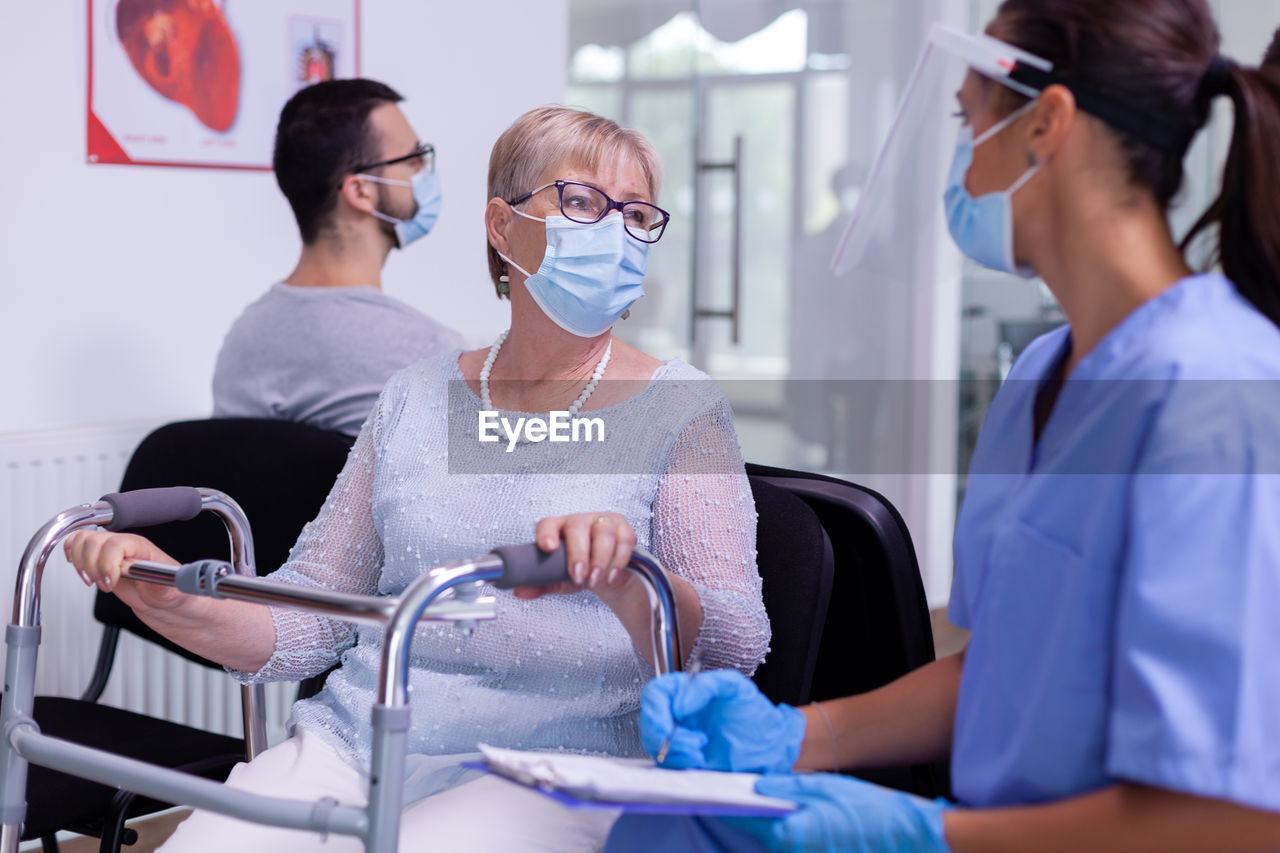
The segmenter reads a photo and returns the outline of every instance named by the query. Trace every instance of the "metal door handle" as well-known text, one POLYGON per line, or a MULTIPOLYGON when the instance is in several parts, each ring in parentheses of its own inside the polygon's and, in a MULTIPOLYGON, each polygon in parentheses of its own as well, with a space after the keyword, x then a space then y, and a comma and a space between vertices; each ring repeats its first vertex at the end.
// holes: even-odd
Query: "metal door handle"
POLYGON ((734 209, 731 268, 731 306, 727 309, 713 309, 701 307, 698 303, 697 287, 698 277, 698 215, 694 217, 693 251, 692 314, 693 333, 696 334, 696 321, 701 318, 727 318, 732 322, 731 341, 736 345, 740 342, 741 308, 741 267, 743 219, 742 189, 743 175, 744 137, 740 134, 734 137, 734 154, 730 161, 698 161, 695 166, 695 186, 704 172, 719 171, 732 171, 733 177, 734 209))

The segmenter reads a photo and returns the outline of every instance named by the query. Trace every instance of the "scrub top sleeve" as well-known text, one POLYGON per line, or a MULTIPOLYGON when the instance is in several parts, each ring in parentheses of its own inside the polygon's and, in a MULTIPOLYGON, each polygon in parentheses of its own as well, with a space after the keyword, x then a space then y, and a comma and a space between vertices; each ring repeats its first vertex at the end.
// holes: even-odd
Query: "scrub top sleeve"
POLYGON ((1127 485, 1132 489, 1127 552, 1117 600, 1107 770, 1112 777, 1280 813, 1280 739, 1275 735, 1280 705, 1280 546, 1280 473, 1239 473, 1255 469, 1255 448, 1225 455, 1244 461, 1225 465, 1220 443, 1214 453, 1176 453, 1146 462, 1127 485))

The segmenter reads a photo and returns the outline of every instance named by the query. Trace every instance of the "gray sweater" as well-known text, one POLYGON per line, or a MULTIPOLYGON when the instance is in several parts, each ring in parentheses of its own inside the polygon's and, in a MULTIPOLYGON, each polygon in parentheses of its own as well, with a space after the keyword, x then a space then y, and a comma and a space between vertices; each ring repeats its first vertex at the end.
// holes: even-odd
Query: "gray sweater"
POLYGON ((357 435, 387 379, 395 372, 419 360, 459 348, 463 344, 460 335, 371 285, 340 287, 299 287, 277 282, 260 299, 248 306, 230 329, 219 352, 213 378, 214 417, 262 417, 299 421, 353 435, 357 435))

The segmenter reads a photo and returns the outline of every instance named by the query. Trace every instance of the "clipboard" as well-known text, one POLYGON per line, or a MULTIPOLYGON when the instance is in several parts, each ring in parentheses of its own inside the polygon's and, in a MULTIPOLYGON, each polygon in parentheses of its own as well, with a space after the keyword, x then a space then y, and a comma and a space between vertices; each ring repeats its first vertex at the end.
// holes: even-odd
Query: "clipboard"
POLYGON ((751 788, 757 775, 697 770, 689 771, 665 769, 606 757, 566 755, 500 749, 481 744, 486 760, 464 762, 464 766, 498 776, 536 791, 568 808, 592 811, 619 811, 630 814, 728 817, 782 817, 798 808, 794 803, 758 795, 751 788), (624 782, 618 791, 609 784, 615 774, 621 774, 624 782), (598 768, 602 785, 594 785, 593 768, 598 768), (670 785, 670 790, 658 790, 665 777, 670 785), (708 797, 700 792, 720 790, 720 795, 708 797), (557 762, 572 772, 557 773, 557 762), (642 795, 627 795, 633 791, 640 791, 642 795))

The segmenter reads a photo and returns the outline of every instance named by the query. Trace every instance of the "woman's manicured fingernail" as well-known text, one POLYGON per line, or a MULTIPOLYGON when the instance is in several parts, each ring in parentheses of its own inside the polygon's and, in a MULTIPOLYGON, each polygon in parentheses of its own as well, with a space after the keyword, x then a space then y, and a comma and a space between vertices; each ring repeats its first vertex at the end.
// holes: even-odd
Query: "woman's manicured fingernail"
POLYGON ((580 585, 584 583, 586 579, 586 568, 584 563, 580 561, 573 564, 571 571, 571 576, 574 582, 580 585))
POLYGON ((589 586, 595 586, 600 582, 602 571, 600 568, 592 568, 589 581, 589 586))
POLYGON ((91 586, 93 582, 86 572, 82 570, 78 570, 78 573, 82 580, 86 585, 91 586))
POLYGON ((609 570, 607 578, 607 583, 611 584, 616 580, 619 571, 616 567, 609 570))

